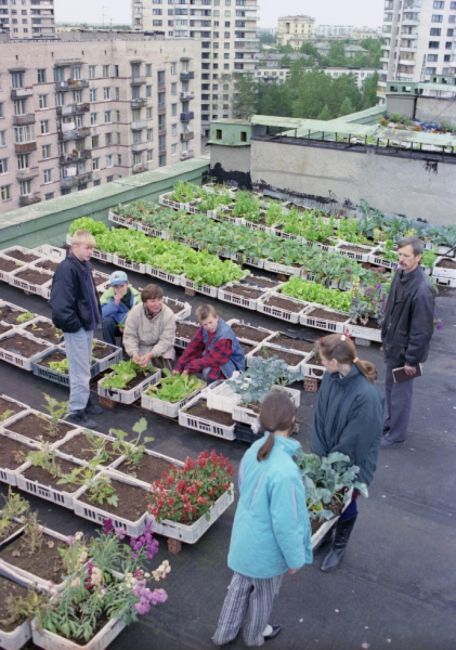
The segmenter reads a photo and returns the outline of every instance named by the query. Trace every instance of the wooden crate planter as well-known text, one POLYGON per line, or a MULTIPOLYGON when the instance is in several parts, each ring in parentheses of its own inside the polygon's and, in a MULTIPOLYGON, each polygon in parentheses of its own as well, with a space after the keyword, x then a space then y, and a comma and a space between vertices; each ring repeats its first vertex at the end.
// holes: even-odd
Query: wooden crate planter
POLYGON ((152 521, 153 530, 155 534, 161 535, 187 543, 192 544, 197 542, 234 501, 234 490, 232 484, 230 489, 223 493, 211 507, 208 513, 207 513, 191 524, 184 524, 165 519, 158 523, 150 514, 149 517, 152 521))
POLYGON ((81 645, 65 638, 50 631, 40 628, 37 621, 34 618, 31 623, 32 638, 35 645, 46 650, 105 650, 124 629, 125 625, 121 619, 117 618, 113 618, 108 621, 88 643, 81 645))
POLYGON ((112 373, 106 375, 97 382, 97 392, 99 396, 123 404, 131 404, 140 398, 143 392, 147 389, 149 385, 157 383, 161 377, 161 369, 156 369, 153 373, 143 379, 133 387, 129 389, 111 388, 104 388, 103 383, 107 378, 112 376, 112 373))
MULTIPOLYGON (((234 421, 232 425, 225 425, 204 417, 189 413, 188 410, 189 409, 200 401, 205 399, 202 394, 196 396, 185 405, 178 413, 178 421, 180 425, 186 428, 191 429, 226 440, 231 441, 235 439, 234 432, 234 421)), ((215 409, 220 411, 221 409, 215 409)))

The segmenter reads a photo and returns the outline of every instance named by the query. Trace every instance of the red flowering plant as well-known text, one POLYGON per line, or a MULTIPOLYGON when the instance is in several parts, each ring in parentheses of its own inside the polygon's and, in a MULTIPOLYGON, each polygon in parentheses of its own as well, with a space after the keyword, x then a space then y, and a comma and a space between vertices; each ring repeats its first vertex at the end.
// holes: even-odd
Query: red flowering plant
POLYGON ((211 506, 223 493, 232 488, 232 477, 234 473, 234 469, 228 459, 212 450, 201 452, 196 460, 188 457, 182 467, 170 469, 161 479, 152 482, 152 491, 148 498, 148 508, 150 512, 157 521, 167 519, 187 524, 192 523, 208 512, 211 506))

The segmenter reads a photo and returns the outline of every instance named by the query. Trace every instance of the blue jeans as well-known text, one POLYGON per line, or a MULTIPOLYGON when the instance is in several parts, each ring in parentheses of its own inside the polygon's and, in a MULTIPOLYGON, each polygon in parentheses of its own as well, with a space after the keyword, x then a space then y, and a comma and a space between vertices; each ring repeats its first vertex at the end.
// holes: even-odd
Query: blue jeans
POLYGON ((81 328, 76 332, 72 333, 64 332, 65 349, 69 364, 70 397, 69 398, 69 411, 73 412, 85 409, 90 395, 90 369, 92 350, 93 330, 88 331, 81 328))

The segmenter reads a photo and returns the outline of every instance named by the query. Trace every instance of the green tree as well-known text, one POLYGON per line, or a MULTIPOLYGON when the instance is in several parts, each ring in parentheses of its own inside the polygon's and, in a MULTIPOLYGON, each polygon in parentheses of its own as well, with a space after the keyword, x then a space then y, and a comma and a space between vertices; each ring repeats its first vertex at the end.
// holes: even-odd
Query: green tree
POLYGON ((347 60, 345 54, 345 41, 338 40, 331 43, 330 50, 327 57, 328 61, 328 65, 331 67, 345 67, 347 64, 347 60))
POLYGON ((275 44, 275 37, 273 33, 268 31, 260 30, 259 35, 259 36, 260 45, 271 45, 275 44))
POLYGON ((355 109, 349 97, 347 96, 346 96, 343 101, 341 106, 340 107, 339 111, 339 115, 346 115, 354 112, 356 110, 355 109))
POLYGON ((363 88, 362 101, 362 109, 369 108, 369 107, 374 106, 378 103, 377 93, 378 81, 378 73, 375 74, 365 80, 363 88))
POLYGON ((233 117, 238 118, 247 119, 257 112, 258 98, 258 84, 250 75, 244 74, 235 75, 234 91, 232 101, 232 107, 233 117))
POLYGON ((318 116, 318 119, 323 120, 328 120, 332 118, 332 115, 330 110, 327 104, 325 104, 322 110, 318 116))

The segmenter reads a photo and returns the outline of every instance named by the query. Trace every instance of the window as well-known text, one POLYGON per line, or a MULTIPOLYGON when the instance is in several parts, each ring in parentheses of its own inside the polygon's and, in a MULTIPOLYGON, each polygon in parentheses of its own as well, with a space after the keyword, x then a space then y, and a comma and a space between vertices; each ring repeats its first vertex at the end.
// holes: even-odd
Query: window
POLYGON ((50 200, 54 198, 54 193, 50 192, 52 193, 45 193, 44 197, 46 201, 47 200, 50 200))
POLYGON ((171 114, 172 116, 176 116, 177 114, 177 104, 172 104, 171 107, 171 114))
POLYGON ((47 184, 52 182, 52 169, 45 169, 43 173, 43 180, 44 184, 47 184))
POLYGON ((152 111, 152 107, 147 107, 146 110, 146 119, 148 120, 152 119, 153 112, 152 111))
POLYGON ((12 88, 15 89, 24 87, 24 72, 22 71, 16 71, 11 73, 11 76, 12 88))
POLYGON ((106 167, 109 168, 113 167, 113 158, 112 154, 110 154, 106 156, 106 167))
POLYGON ((10 189, 10 185, 5 185, 7 186, 1 186, 0 189, 0 197, 2 201, 6 201, 10 199, 11 197, 10 189))
POLYGON ((14 110, 14 114, 17 115, 24 115, 26 112, 26 102, 24 99, 20 99, 13 102, 14 110))
POLYGON ((150 142, 151 141, 153 140, 153 130, 152 128, 148 128, 146 131, 146 141, 150 142))
POLYGON ((65 105, 65 94, 61 92, 57 92, 55 96, 56 100, 56 106, 60 106, 61 107, 65 105))
POLYGON ((240 135, 241 142, 247 142, 247 133, 246 131, 242 131, 241 130, 240 135))
POLYGON ((114 176, 112 175, 110 175, 106 177, 106 182, 113 182, 114 178, 114 176))
POLYGON ((104 122, 107 123, 111 123, 112 121, 112 114, 111 110, 109 110, 104 112, 104 122))
POLYGON ((177 73, 177 64, 174 62, 172 62, 170 68, 171 66, 171 71, 170 69, 171 75, 176 75, 177 73))
POLYGON ((103 94, 104 100, 110 100, 110 87, 108 86, 103 88, 103 94))
POLYGON ((95 148, 97 148, 99 145, 99 136, 97 135, 93 135, 91 139, 91 143, 92 149, 95 148))
POLYGON ((39 95, 38 100, 39 98, 39 107, 40 109, 47 108, 48 104, 48 95, 39 95))
POLYGON ((444 7, 444 1, 442 0, 434 0, 433 4, 433 8, 436 9, 443 9, 444 7))
POLYGON ((0 102, 0 118, 3 118, 4 116, 4 106, 3 102, 0 102))
POLYGON ((41 120, 40 123, 40 130, 41 134, 44 134, 49 133, 49 120, 41 120))
POLYGON ((6 138, 6 132, 7 131, 4 130, 0 131, 0 146, 6 146, 7 143, 6 138))
POLYGON ((19 186, 20 196, 26 196, 30 194, 31 192, 31 182, 30 180, 27 180, 19 182, 19 186))
POLYGON ((93 186, 96 187, 94 186, 99 186, 101 184, 101 180, 100 179, 95 179, 93 182, 93 186))
POLYGON ((117 154, 117 166, 121 166, 122 164, 122 158, 121 154, 117 154))
POLYGON ((51 145, 49 144, 42 146, 42 157, 43 159, 47 159, 51 157, 51 145))
POLYGON ((0 159, 0 174, 4 174, 8 172, 8 159, 6 158, 2 159, 0 159))
POLYGON ((148 63, 145 66, 145 76, 146 76, 150 77, 152 74, 152 64, 148 63))
POLYGON ((177 124, 175 123, 171 125, 171 134, 173 137, 177 136, 177 124))
POLYGON ((120 100, 120 89, 119 87, 115 87, 115 100, 118 101, 120 100))
POLYGON ((114 77, 117 78, 119 77, 120 73, 119 65, 115 64, 114 67, 114 77))
POLYGON ((109 65, 103 65, 103 70, 102 74, 103 78, 108 78, 109 76, 109 65))
POLYGON ((442 23, 443 21, 443 15, 438 14, 434 14, 431 18, 431 22, 436 23, 442 23))
POLYGON ((146 85, 146 97, 152 97, 152 85, 146 85))
POLYGON ((89 94, 90 98, 90 102, 93 102, 97 101, 97 89, 95 88, 90 88, 89 94))
POLYGON ((14 127, 15 143, 18 144, 29 142, 35 140, 34 129, 32 124, 28 126, 14 127))
POLYGON ((90 116, 90 120, 91 126, 96 126, 98 123, 98 116, 97 112, 91 112, 90 116))
POLYGON ((72 75, 71 73, 72 78, 76 80, 80 80, 81 78, 81 66, 79 65, 74 65, 72 68, 72 75))
POLYGON ((171 153, 172 155, 176 155, 177 153, 177 144, 175 143, 171 145, 171 153))
POLYGON ((42 69, 37 69, 37 81, 39 84, 46 83, 46 69, 40 68, 42 69))
POLYGON ((439 41, 429 41, 429 46, 428 44, 429 49, 439 49, 439 41))
POLYGON ((88 73, 89 79, 93 79, 96 78, 96 66, 94 65, 89 65, 89 71, 88 73))
POLYGON ((99 170, 99 163, 100 159, 98 157, 96 158, 92 158, 92 170, 94 171, 99 170))
POLYGON ((222 138, 222 131, 221 129, 217 129, 216 132, 216 138, 217 140, 221 140, 222 138))
POLYGON ((171 85, 171 95, 177 95, 177 83, 175 82, 174 81, 171 85))
POLYGON ((112 145, 112 133, 110 132, 105 134, 105 145, 108 146, 112 145))
POLYGON ((148 149, 146 153, 146 159, 149 163, 152 159, 153 161, 153 151, 152 149, 148 149))
POLYGON ((29 167, 29 154, 21 154, 17 156, 17 166, 19 170, 26 169, 29 167))
POLYGON ((451 1, 450 4, 450 9, 452 10, 456 10, 456 3, 455 1, 451 1))
POLYGON ((427 61, 430 62, 437 62, 438 58, 438 55, 436 54, 428 54, 427 57, 427 61))
POLYGON ((441 28, 431 28, 430 31, 430 36, 440 36, 441 34, 441 28))

